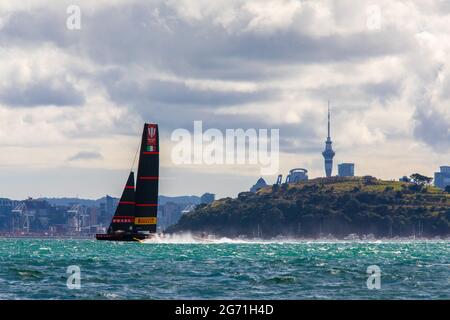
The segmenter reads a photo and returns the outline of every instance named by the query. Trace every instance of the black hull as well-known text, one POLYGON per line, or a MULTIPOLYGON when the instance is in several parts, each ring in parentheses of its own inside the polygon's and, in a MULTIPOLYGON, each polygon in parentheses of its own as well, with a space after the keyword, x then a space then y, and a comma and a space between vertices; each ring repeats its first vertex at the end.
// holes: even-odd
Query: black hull
POLYGON ((142 234, 134 233, 136 234, 124 233, 120 233, 116 234, 112 233, 113 234, 96 234, 96 239, 102 241, 116 241, 135 242, 139 242, 148 238, 152 236, 142 234))

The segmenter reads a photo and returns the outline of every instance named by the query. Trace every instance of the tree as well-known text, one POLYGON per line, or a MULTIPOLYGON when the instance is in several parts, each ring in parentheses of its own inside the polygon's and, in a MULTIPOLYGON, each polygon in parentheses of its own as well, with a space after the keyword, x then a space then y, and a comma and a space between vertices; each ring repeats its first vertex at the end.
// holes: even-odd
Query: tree
POLYGON ((433 178, 429 177, 416 173, 415 173, 410 176, 410 177, 412 181, 416 184, 423 186, 429 185, 432 182, 433 178))

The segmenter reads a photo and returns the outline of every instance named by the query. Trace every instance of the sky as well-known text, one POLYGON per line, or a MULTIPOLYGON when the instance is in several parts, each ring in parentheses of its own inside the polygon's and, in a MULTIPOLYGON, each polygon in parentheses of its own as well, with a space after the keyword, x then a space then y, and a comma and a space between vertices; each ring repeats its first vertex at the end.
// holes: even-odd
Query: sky
MULTIPOLYGON (((176 129, 183 128, 193 131, 193 121, 201 120, 205 129, 280 129, 280 173, 285 176, 292 167, 308 168, 310 178, 324 176, 322 153, 326 136, 327 101, 331 100, 333 148, 336 152, 334 174, 338 162, 354 162, 356 175, 371 175, 385 179, 394 179, 417 172, 430 176, 442 165, 450 165, 450 2, 445 0, 381 1, 215 0, 168 0, 162 1, 92 0, 1 0, 0 6, 0 197, 22 199, 30 196, 98 198, 106 194, 119 196, 132 164, 144 122, 159 123, 161 139, 161 170, 160 193, 166 195, 200 195, 206 192, 216 193, 218 197, 233 196, 250 188, 260 176, 260 167, 256 165, 175 165, 171 158, 171 134, 176 129), (67 28, 67 22, 74 11, 66 11, 73 4, 80 9, 80 29, 67 28)), ((268 183, 275 183, 274 176, 264 176, 268 183)))

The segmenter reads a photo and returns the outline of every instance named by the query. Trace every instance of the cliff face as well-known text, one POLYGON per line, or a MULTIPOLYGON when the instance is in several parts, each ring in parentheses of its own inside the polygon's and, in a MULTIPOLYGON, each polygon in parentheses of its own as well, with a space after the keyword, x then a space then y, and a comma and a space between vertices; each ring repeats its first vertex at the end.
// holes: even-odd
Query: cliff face
POLYGON ((450 194, 433 187, 423 187, 409 183, 378 180, 372 177, 336 178, 316 179, 291 185, 271 186, 263 189, 256 193, 242 193, 235 199, 227 198, 216 201, 209 205, 198 206, 195 211, 184 216, 169 232, 187 231, 196 233, 205 232, 232 237, 238 236, 271 238, 279 235, 297 237, 314 237, 331 235, 340 239, 352 233, 362 235, 372 234, 379 237, 409 236, 413 235, 427 237, 450 235, 450 194))

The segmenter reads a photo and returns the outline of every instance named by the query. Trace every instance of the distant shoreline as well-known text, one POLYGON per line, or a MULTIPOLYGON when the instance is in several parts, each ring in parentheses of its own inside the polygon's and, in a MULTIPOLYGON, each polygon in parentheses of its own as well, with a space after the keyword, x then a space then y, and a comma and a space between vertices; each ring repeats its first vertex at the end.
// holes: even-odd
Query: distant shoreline
POLYGON ((95 235, 89 236, 72 236, 66 235, 68 236, 60 235, 56 236, 36 235, 10 235, 0 234, 0 239, 65 239, 84 240, 88 240, 95 239, 95 235))

